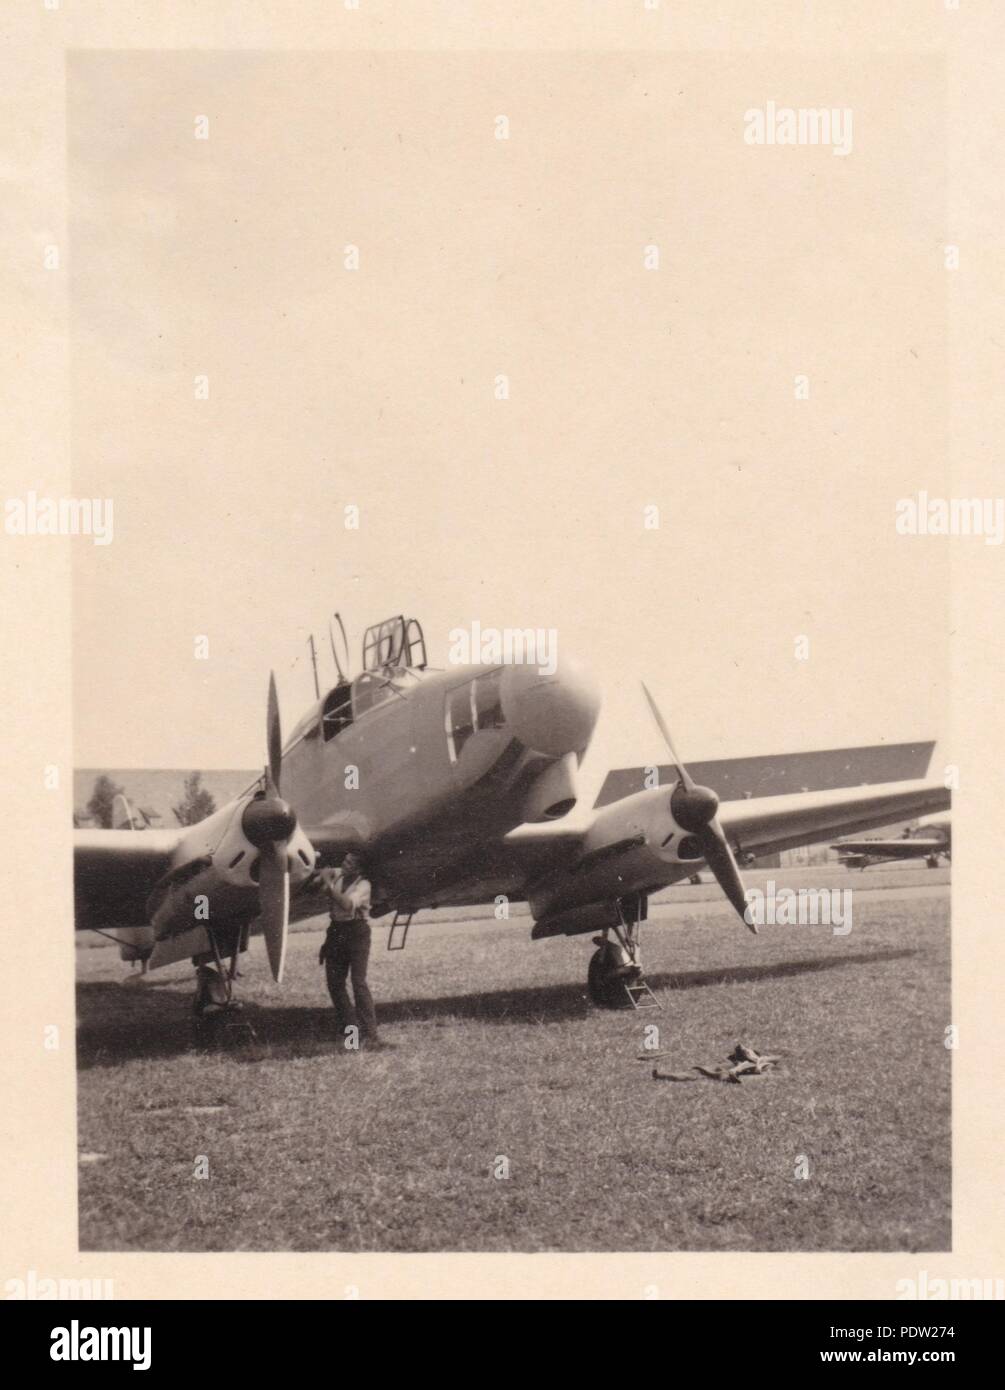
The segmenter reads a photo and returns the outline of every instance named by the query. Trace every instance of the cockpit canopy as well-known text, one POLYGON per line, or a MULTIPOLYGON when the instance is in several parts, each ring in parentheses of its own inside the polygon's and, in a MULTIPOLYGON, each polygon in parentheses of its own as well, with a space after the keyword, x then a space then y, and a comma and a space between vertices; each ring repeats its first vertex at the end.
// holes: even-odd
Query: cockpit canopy
POLYGON ((389 667, 376 671, 364 671, 351 684, 353 717, 357 719, 374 708, 390 699, 399 698, 422 679, 421 672, 407 667, 389 667))
MULTIPOLYGON (((341 681, 329 691, 320 704, 320 725, 323 741, 328 742, 351 724, 386 702, 403 697, 407 691, 422 679, 422 671, 405 667, 387 667, 377 671, 364 671, 351 682, 341 681)), ((317 718, 317 706, 310 717, 317 718)))
POLYGON ((342 679, 301 718, 288 740, 287 748, 305 737, 320 735, 326 743, 368 713, 394 699, 402 698, 410 688, 420 681, 427 669, 426 647, 419 620, 398 615, 366 629, 363 641, 363 671, 352 680, 342 679))
POLYGON ((424 670, 428 664, 422 626, 417 619, 398 615, 366 629, 363 639, 362 662, 364 671, 369 672, 398 668, 424 670))

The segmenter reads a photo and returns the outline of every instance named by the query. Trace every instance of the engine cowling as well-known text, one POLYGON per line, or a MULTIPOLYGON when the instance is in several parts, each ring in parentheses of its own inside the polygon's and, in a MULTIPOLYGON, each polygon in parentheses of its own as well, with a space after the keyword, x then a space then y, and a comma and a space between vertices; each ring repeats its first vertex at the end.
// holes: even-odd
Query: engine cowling
POLYGON ((259 849, 264 841, 286 839, 291 888, 303 883, 314 871, 316 855, 311 842, 296 822, 295 814, 279 799, 245 795, 191 828, 179 847, 171 873, 157 886, 147 904, 148 917, 158 939, 193 928, 193 905, 197 897, 206 897, 213 920, 247 920, 257 910, 259 849))
MULTIPOLYGON (((704 857, 693 833, 677 822, 671 806, 676 787, 661 787, 646 790, 607 806, 599 812, 584 841, 579 858, 560 874, 552 876, 531 898, 530 905, 534 918, 540 920, 590 904, 601 904, 630 892, 646 890, 662 879, 668 865, 699 863, 704 857)), ((581 931, 595 925, 593 917, 586 916, 581 931)))

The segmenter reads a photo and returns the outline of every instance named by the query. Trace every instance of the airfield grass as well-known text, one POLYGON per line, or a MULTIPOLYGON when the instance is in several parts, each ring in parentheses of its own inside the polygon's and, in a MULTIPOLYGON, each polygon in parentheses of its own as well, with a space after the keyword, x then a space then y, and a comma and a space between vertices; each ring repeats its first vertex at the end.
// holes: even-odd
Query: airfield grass
POLYGON ((389 1051, 346 1055, 338 1046, 317 957, 320 931, 293 935, 283 990, 269 982, 260 943, 246 956, 240 990, 257 1040, 206 1051, 190 1041, 191 971, 178 967, 128 989, 114 949, 78 952, 80 1243, 84 1250, 524 1250, 944 1250, 950 1243, 950 1052, 942 1045, 949 1016, 949 894, 943 886, 870 894, 856 890, 853 931, 841 938, 824 927, 767 927, 754 939, 719 902, 657 908, 644 936, 647 970, 663 1012, 604 1012, 584 997, 590 938, 530 943, 527 918, 415 924, 405 952, 385 952, 386 931, 375 927, 371 979, 389 1051), (785 1057, 781 1071, 737 1084, 653 1080, 653 1060, 639 1061, 647 1026, 655 1023, 668 1054, 654 1064, 673 1071, 721 1061, 739 1039, 785 1057), (202 1156, 209 1177, 195 1177, 202 1156))

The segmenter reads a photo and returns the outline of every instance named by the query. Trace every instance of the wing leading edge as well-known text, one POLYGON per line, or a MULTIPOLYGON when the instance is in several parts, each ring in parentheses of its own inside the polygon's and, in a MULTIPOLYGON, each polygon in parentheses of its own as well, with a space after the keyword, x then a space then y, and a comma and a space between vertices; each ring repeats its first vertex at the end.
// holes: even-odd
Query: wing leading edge
POLYGON ((871 786, 786 795, 723 804, 719 812, 723 826, 743 851, 766 853, 829 840, 833 834, 854 833, 947 808, 950 804, 950 792, 941 782, 920 780, 871 786))
POLYGON ((146 921, 145 905, 154 886, 171 867, 172 858, 184 834, 184 827, 173 830, 101 830, 81 829, 73 832, 76 929, 118 925, 136 925, 146 921))

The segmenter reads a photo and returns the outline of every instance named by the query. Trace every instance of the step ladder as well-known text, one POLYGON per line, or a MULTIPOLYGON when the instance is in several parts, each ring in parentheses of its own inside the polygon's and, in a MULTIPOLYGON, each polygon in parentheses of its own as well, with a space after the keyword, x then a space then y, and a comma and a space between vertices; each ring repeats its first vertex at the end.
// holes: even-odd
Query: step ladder
POLYGON ((391 924, 387 941, 387 951, 404 950, 407 940, 408 932, 413 914, 409 913, 405 915, 395 911, 394 917, 391 924))
POLYGON ((633 983, 623 982, 623 987, 630 1004, 634 1010, 654 1009, 662 1010, 662 1005, 646 981, 642 979, 633 983))

